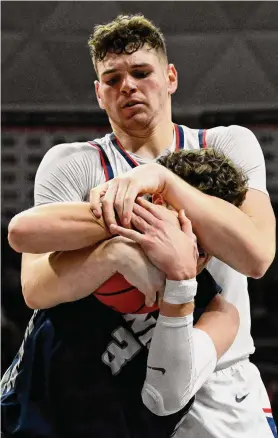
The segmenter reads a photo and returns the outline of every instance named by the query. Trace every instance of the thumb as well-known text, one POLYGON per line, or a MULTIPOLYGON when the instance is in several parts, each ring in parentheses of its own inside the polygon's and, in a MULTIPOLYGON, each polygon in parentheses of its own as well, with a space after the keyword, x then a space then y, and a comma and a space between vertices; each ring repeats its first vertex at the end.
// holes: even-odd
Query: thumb
POLYGON ((189 236, 193 234, 192 226, 191 222, 186 216, 184 210, 180 210, 179 213, 179 219, 181 227, 181 230, 189 236))
POLYGON ((108 184, 106 183, 99 186, 91 189, 90 192, 89 202, 90 204, 90 208, 98 219, 102 214, 102 208, 101 199, 105 194, 108 188, 108 184))

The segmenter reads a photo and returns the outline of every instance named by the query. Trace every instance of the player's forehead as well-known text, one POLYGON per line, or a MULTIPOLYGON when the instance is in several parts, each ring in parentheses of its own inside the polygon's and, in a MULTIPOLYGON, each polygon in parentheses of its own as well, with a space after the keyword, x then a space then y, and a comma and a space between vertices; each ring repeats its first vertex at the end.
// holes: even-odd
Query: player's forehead
POLYGON ((128 71, 137 68, 153 68, 161 66, 161 57, 158 52, 153 49, 146 47, 144 47, 131 54, 125 54, 107 53, 106 57, 101 61, 97 62, 98 73, 101 78, 105 76, 114 72, 124 71, 128 71))

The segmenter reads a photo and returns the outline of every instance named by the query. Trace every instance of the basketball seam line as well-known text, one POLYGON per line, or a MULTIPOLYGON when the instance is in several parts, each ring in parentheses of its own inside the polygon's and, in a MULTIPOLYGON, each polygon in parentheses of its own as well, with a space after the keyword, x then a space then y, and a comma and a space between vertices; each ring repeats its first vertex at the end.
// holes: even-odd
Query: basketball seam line
POLYGON ((133 287, 135 286, 132 286, 128 288, 120 291, 108 293, 95 292, 94 294, 96 295, 105 296, 109 296, 125 293, 131 291, 133 289, 137 289, 133 287))

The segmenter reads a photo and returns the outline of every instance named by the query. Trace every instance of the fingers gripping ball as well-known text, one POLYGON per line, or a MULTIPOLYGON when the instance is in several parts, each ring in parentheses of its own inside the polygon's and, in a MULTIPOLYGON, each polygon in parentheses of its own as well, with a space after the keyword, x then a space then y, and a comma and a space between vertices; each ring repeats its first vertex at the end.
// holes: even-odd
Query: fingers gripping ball
POLYGON ((97 289, 94 294, 97 299, 107 306, 118 312, 123 313, 136 313, 140 314, 154 312, 152 311, 158 310, 158 306, 156 302, 152 307, 147 307, 145 304, 145 295, 136 288, 126 281, 126 280, 122 275, 117 273, 104 283, 97 289))

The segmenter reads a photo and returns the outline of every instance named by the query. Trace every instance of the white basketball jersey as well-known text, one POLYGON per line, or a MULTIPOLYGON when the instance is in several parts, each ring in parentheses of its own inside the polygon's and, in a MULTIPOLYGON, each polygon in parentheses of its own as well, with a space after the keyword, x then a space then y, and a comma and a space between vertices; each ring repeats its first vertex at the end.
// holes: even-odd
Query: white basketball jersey
MULTIPOLYGON (((90 189, 108 180, 129 170, 137 165, 149 163, 156 160, 147 160, 133 153, 127 153, 113 133, 98 139, 84 143, 61 144, 50 149, 42 160, 37 173, 35 183, 35 205, 53 202, 83 201, 88 200, 90 189)), ((262 191, 267 195, 264 158, 259 144, 253 133, 249 130, 239 126, 219 127, 210 129, 206 131, 193 129, 183 126, 174 125, 173 142, 161 155, 183 148, 187 150, 198 149, 202 147, 214 148, 230 157, 236 165, 242 168, 249 178, 249 187, 262 191)), ((223 367, 240 359, 246 357, 254 352, 254 344, 250 332, 250 307, 247 286, 247 278, 219 260, 213 258, 208 265, 208 269, 218 283, 223 289, 223 296, 237 307, 240 315, 240 328, 234 343, 218 363, 218 367, 223 367)))

